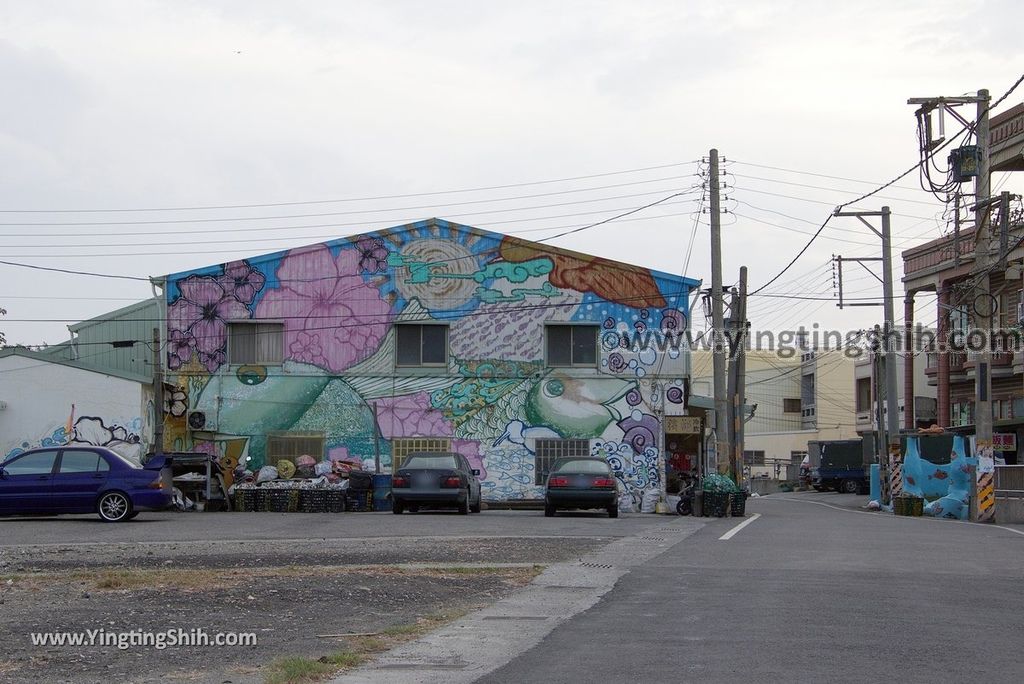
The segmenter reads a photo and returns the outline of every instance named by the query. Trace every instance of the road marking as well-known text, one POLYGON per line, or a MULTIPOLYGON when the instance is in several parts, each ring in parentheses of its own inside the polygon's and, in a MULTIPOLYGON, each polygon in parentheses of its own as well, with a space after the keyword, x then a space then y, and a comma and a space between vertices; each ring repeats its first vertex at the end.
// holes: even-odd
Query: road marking
POLYGON ((760 514, 753 514, 751 517, 736 526, 721 536, 718 540, 729 540, 746 526, 752 523, 762 515, 760 514))

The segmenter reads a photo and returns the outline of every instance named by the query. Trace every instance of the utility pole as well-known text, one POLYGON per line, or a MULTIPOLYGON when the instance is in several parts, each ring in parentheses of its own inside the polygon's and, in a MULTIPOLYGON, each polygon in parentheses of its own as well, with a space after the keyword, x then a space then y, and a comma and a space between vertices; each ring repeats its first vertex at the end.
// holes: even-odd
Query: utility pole
MULTIPOLYGON (((986 485, 990 490, 991 467, 993 452, 993 421, 991 401, 992 382, 991 378, 992 316, 998 309, 991 294, 989 272, 995 265, 991 262, 992 240, 989 217, 993 202, 990 198, 989 90, 978 89, 976 96, 917 98, 908 99, 908 104, 921 105, 917 116, 929 116, 932 109, 939 106, 941 113, 949 112, 966 126, 970 124, 954 110, 957 105, 976 104, 976 113, 974 127, 977 140, 977 166, 975 178, 975 204, 970 207, 974 212, 975 250, 973 301, 971 305, 975 319, 974 329, 984 338, 984 344, 975 354, 975 446, 979 461, 975 485, 986 485)), ((994 514, 990 499, 987 506, 980 506, 978 497, 972 497, 971 518, 976 521, 992 521, 994 514)), ((942 140, 932 140, 929 132, 922 151, 934 149, 942 140)))
POLYGON ((726 377, 726 349, 724 329, 720 207, 719 168, 718 149, 711 149, 709 154, 711 253, 712 284, 711 289, 714 392, 716 443, 716 468, 719 473, 725 472, 730 454, 730 447, 726 377))
POLYGON ((161 453, 164 449, 163 439, 164 429, 164 407, 162 361, 161 355, 160 334, 159 328, 153 327, 153 383, 154 405, 154 438, 153 453, 161 453))
MULTIPOLYGON (((993 455, 993 420, 991 404, 991 380, 992 314, 989 272, 991 264, 991 231, 988 219, 991 209, 989 202, 990 187, 989 168, 989 91, 981 88, 978 92, 977 103, 976 131, 979 154, 978 174, 975 179, 975 264, 978 274, 974 300, 977 326, 985 336, 985 344, 977 357, 975 390, 976 394, 975 414, 976 446, 980 459, 991 459, 993 455)), ((975 506, 976 521, 992 521, 993 509, 975 506)))
POLYGON ((737 300, 733 310, 735 348, 731 360, 733 386, 730 392, 733 402, 733 415, 732 436, 734 444, 732 461, 730 465, 735 475, 737 485, 742 486, 745 418, 744 412, 745 396, 745 352, 748 324, 746 318, 747 280, 747 268, 743 265, 740 269, 739 291, 737 300))
MULTIPOLYGON (((896 361, 898 357, 896 338, 891 250, 891 228, 890 224, 891 212, 889 206, 883 206, 879 212, 861 211, 844 212, 837 209, 833 214, 838 217, 854 216, 880 238, 882 251, 883 316, 882 343, 881 347, 885 373, 885 405, 887 414, 885 424, 885 430, 888 434, 888 452, 885 458, 880 460, 880 468, 883 481, 888 480, 890 464, 894 458, 899 458, 900 446, 899 417, 899 404, 896 361), (865 217, 881 217, 881 231, 875 228, 865 217)), ((889 491, 883 484, 883 504, 888 504, 889 491)), ((880 421, 879 426, 879 434, 881 437, 883 427, 880 421)), ((912 363, 912 355, 907 354, 908 363, 912 363)))

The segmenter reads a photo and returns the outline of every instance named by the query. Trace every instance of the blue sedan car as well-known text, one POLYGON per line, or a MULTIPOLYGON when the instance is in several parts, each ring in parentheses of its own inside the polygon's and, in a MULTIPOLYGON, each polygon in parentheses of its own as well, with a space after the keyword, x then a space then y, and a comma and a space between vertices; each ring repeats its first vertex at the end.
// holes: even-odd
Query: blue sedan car
POLYGON ((132 519, 140 511, 165 509, 171 505, 172 494, 165 485, 159 470, 163 465, 163 459, 146 467, 129 460, 106 448, 70 446, 32 449, 12 456, 0 465, 0 516, 21 515, 97 513, 104 522, 118 522, 132 519))

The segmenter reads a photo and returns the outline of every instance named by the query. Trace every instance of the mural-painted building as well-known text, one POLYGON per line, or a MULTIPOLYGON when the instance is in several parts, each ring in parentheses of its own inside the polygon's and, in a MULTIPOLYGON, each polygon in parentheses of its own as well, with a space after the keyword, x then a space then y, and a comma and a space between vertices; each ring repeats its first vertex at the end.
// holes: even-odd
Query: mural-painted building
POLYGON ((558 455, 593 454, 608 458, 626 489, 663 488, 666 474, 664 418, 687 414, 689 353, 682 335, 689 327, 688 295, 700 282, 434 219, 427 221, 166 276, 165 378, 174 403, 165 415, 165 448, 209 450, 230 466, 247 456, 250 468, 300 456, 361 461, 371 469, 378 459, 385 472, 414 450, 455 450, 480 469, 485 500, 540 499, 547 466, 558 455))

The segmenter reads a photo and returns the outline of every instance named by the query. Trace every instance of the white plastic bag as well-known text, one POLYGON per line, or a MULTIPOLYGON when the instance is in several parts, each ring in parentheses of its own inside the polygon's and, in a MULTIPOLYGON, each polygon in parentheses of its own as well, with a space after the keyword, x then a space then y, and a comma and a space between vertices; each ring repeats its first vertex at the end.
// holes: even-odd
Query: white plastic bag
POLYGON ((651 488, 643 491, 641 502, 641 513, 648 513, 652 514, 656 512, 657 504, 660 499, 660 490, 651 488))
POLYGON ((258 472, 256 480, 259 483, 275 480, 278 478, 278 470, 273 466, 263 466, 258 472))
POLYGON ((667 514, 672 515, 678 515, 677 508, 680 501, 681 501, 681 497, 677 495, 666 495, 667 514))

